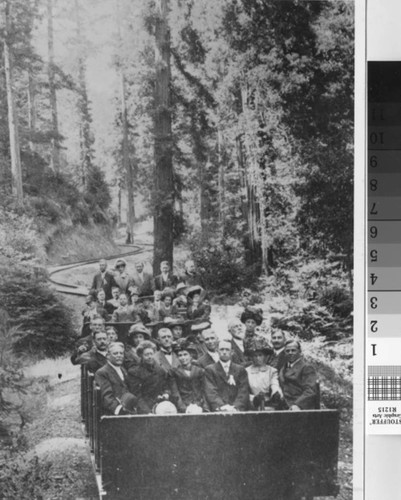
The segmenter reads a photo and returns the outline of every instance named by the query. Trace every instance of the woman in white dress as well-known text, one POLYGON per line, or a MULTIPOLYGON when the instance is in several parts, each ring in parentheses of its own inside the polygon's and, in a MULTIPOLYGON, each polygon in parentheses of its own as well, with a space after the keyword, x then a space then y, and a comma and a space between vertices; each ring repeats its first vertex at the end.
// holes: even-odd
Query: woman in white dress
POLYGON ((252 344, 248 346, 246 354, 252 359, 252 364, 246 368, 248 375, 250 394, 251 409, 260 410, 272 410, 282 398, 282 392, 279 383, 277 370, 271 366, 267 364, 268 357, 273 353, 272 349, 264 338, 253 338, 252 344))

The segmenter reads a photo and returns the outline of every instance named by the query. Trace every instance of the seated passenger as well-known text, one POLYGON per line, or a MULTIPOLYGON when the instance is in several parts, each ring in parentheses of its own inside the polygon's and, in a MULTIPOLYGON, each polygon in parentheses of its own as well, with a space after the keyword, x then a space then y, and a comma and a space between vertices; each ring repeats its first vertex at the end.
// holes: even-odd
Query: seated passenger
POLYGON ((97 292, 96 311, 99 316, 103 317, 106 321, 109 319, 110 315, 110 310, 112 314, 112 312, 111 307, 107 305, 106 300, 106 296, 105 292, 102 289, 97 292))
POLYGON ((205 351, 195 362, 195 364, 204 369, 206 367, 219 361, 218 344, 219 342, 216 333, 210 328, 209 328, 202 331, 201 335, 203 339, 203 344, 205 347, 205 351))
POLYGON ((269 356, 272 354, 272 349, 264 338, 255 338, 252 346, 249 347, 247 354, 252 360, 252 364, 246 368, 248 376, 250 391, 250 401, 255 410, 259 410, 279 408, 283 395, 278 380, 278 374, 276 369, 266 364, 269 356))
POLYGON ((263 321, 262 311, 259 309, 250 308, 246 308, 242 314, 240 320, 245 326, 244 349, 247 350, 248 344, 252 345, 253 337, 257 334, 256 327, 261 325, 263 321))
POLYGON ((152 413, 153 407, 159 402, 170 399, 171 392, 169 382, 169 377, 167 371, 158 364, 155 359, 156 346, 152 342, 144 341, 138 346, 137 353, 140 358, 140 365, 130 368, 128 372, 130 391, 138 396, 138 413, 143 414, 147 414, 152 413))
POLYGON ((139 315, 143 324, 147 324, 153 322, 155 317, 155 309, 152 302, 152 297, 150 296, 146 296, 142 297, 139 297, 138 312, 139 315))
POLYGON ((176 290, 176 296, 173 301, 173 306, 175 309, 177 316, 183 319, 187 319, 187 310, 188 302, 186 296, 186 292, 187 288, 184 283, 178 283, 176 290))
POLYGON ((86 345, 81 345, 71 357, 71 361, 73 365, 81 364, 85 364, 92 373, 94 373, 107 362, 106 355, 107 355, 108 339, 106 332, 100 330, 93 333, 93 346, 88 349, 86 345))
POLYGON ((189 341, 190 341, 196 345, 197 353, 197 358, 201 357, 201 356, 207 352, 207 349, 204 343, 202 332, 205 330, 210 329, 211 323, 208 321, 197 320, 191 325, 190 329, 190 333, 187 337, 189 341))
POLYGON ((164 327, 160 329, 157 334, 157 338, 160 350, 155 354, 155 359, 156 363, 162 367, 170 374, 172 369, 180 366, 180 364, 177 356, 173 350, 173 337, 172 333, 169 329, 164 327))
POLYGON ((108 307, 111 315, 119 306, 119 302, 120 290, 118 286, 114 286, 116 287, 112 287, 111 294, 112 292, 112 298, 107 301, 108 307))
POLYGON ((196 355, 196 350, 194 345, 187 342, 185 338, 178 341, 175 350, 180 362, 180 366, 172 370, 172 375, 175 386, 173 393, 176 394, 176 404, 179 412, 183 413, 187 412, 194 413, 199 413, 208 409, 203 394, 204 374, 204 370, 192 363, 193 356, 196 355))
POLYGON ((232 347, 232 361, 237 364, 245 365, 249 364, 245 352, 244 344, 245 332, 244 326, 239 319, 235 318, 228 323, 228 331, 232 337, 231 341, 232 347))
POLYGON ((137 353, 137 349, 140 344, 145 340, 150 341, 151 337, 149 331, 140 323, 131 326, 128 332, 126 344, 125 356, 124 367, 128 370, 132 367, 140 364, 140 358, 137 353))
POLYGON ((98 316, 96 308, 96 300, 94 299, 92 295, 87 295, 85 299, 85 307, 82 311, 83 320, 83 324, 90 323, 93 318, 93 317, 98 316))
POLYGON ((137 397, 133 393, 129 391, 127 383, 128 379, 128 375, 126 371, 122 366, 124 357, 124 344, 118 342, 109 344, 107 356, 107 363, 95 373, 95 380, 101 391, 102 408, 105 413, 111 415, 122 415, 131 414, 136 412, 137 397))
POLYGON ((183 336, 183 326, 185 325, 185 321, 181 319, 173 319, 175 318, 165 321, 165 326, 168 327, 171 331, 173 335, 173 339, 175 342, 182 338, 183 336))
POLYGON ((244 411, 248 409, 249 401, 249 389, 247 372, 243 366, 235 364, 231 362, 232 350, 231 342, 227 339, 219 342, 218 350, 220 359, 217 363, 210 365, 205 368, 205 396, 210 408, 213 412, 219 411, 226 412, 244 411))
POLYGON ((310 365, 305 362, 301 352, 301 346, 299 342, 295 340, 288 340, 285 345, 285 353, 287 361, 285 365, 281 369, 279 373, 279 382, 286 402, 290 410, 297 410, 314 409, 316 404, 317 377, 315 369, 310 365))
POLYGON ((170 265, 168 261, 162 261, 160 265, 161 274, 156 276, 153 281, 153 291, 158 290, 162 291, 166 288, 171 288, 175 289, 178 282, 178 278, 171 272, 170 265))
POLYGON ((209 305, 202 304, 201 300, 201 296, 204 291, 201 287, 195 286, 188 289, 187 294, 188 305, 187 308, 187 318, 190 320, 196 320, 194 319, 203 320, 209 320, 211 310, 209 305))
POLYGON ((159 317, 161 321, 163 321, 167 318, 173 318, 174 316, 174 309, 172 304, 173 296, 173 291, 171 290, 165 290, 162 294, 162 298, 159 313, 159 317))
POLYGON ((286 362, 285 348, 286 338, 284 332, 280 330, 273 330, 271 334, 271 343, 273 347, 273 353, 268 360, 268 364, 276 368, 279 373, 281 369, 285 364, 286 362))
POLYGON ((119 298, 119 302, 120 304, 118 308, 113 312, 112 318, 112 322, 117 322, 115 323, 121 322, 130 323, 130 322, 134 323, 140 321, 140 319, 135 308, 128 304, 128 299, 126 294, 121 294, 119 298))
POLYGON ((108 338, 109 343, 118 342, 118 335, 116 329, 112 326, 107 326, 106 329, 106 331, 108 338))
POLYGON ((105 323, 104 319, 99 316, 95 315, 91 321, 89 325, 89 329, 90 333, 78 339, 75 345, 74 351, 71 357, 72 364, 80 364, 74 362, 78 356, 86 352, 90 351, 93 346, 93 338, 95 333, 99 331, 105 331, 105 323))
POLYGON ((162 305, 162 292, 159 290, 155 290, 154 295, 154 301, 153 305, 154 311, 154 317, 152 318, 152 322, 156 322, 161 321, 161 317, 160 312, 162 305))

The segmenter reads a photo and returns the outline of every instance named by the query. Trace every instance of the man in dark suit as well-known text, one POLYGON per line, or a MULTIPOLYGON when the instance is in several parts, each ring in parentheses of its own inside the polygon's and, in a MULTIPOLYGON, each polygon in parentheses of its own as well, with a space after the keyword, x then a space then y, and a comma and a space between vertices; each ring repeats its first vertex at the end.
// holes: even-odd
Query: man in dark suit
POLYGON ((193 363, 202 368, 205 368, 210 365, 215 363, 219 360, 218 345, 218 339, 216 333, 210 328, 202 331, 201 335, 203 340, 203 344, 206 348, 206 352, 193 363))
POLYGON ((170 329, 166 328, 161 328, 158 332, 157 336, 160 349, 159 351, 155 353, 154 359, 157 364, 165 369, 170 376, 173 368, 178 368, 180 364, 177 354, 173 350, 173 335, 170 329))
POLYGON ((134 413, 137 402, 137 397, 129 392, 127 383, 128 377, 126 370, 122 366, 124 358, 124 344, 117 342, 109 344, 106 364, 95 373, 95 380, 101 390, 102 408, 105 413, 111 415, 124 415, 134 413))
POLYGON ((166 288, 170 288, 175 289, 178 282, 178 278, 170 270, 170 264, 166 261, 162 261, 160 265, 161 274, 156 276, 153 281, 153 291, 158 290, 162 291, 166 288))
POLYGON ((288 340, 285 345, 285 352, 287 363, 281 369, 279 375, 279 382, 286 402, 290 410, 295 411, 315 408, 316 402, 317 376, 314 368, 306 363, 301 353, 301 346, 299 342, 294 340, 288 340))
POLYGON ((79 364, 85 364, 90 372, 95 373, 96 371, 107 363, 107 358, 108 336, 106 332, 102 331, 97 331, 93 333, 93 346, 90 350, 85 352, 79 353, 79 351, 75 353, 71 356, 71 361, 74 365, 79 364))
POLYGON ((205 287, 204 281, 202 276, 196 270, 195 264, 193 260, 187 260, 185 263, 185 272, 181 275, 180 280, 183 283, 188 287, 192 287, 198 285, 204 289, 205 287))
POLYGON ((139 297, 145 296, 149 296, 153 294, 152 286, 152 282, 153 276, 152 274, 144 270, 144 264, 141 262, 135 262, 135 269, 132 274, 132 279, 133 285, 138 289, 139 297))
POLYGON ((244 350, 244 345, 245 331, 244 327, 242 323, 239 319, 234 319, 229 322, 228 326, 228 330, 232 338, 231 340, 232 350, 232 361, 236 364, 246 366, 250 364, 250 362, 245 355, 244 350))
POLYGON ((279 372, 283 368, 286 363, 285 347, 286 339, 284 332, 280 330, 274 330, 271 334, 271 343, 274 350, 273 354, 268 357, 267 364, 273 367, 279 372))
POLYGON ((106 297, 106 301, 112 298, 111 290, 113 286, 117 286, 114 277, 113 273, 109 272, 107 269, 107 261, 103 259, 99 261, 99 272, 96 273, 93 279, 92 286, 90 292, 95 298, 97 292, 101 289, 105 290, 106 297))
POLYGON ((249 403, 249 387, 246 369, 242 366, 232 363, 231 359, 232 353, 232 349, 231 342, 227 340, 219 341, 218 353, 220 358, 218 362, 205 368, 205 395, 211 411, 233 412, 238 411, 247 411, 249 403))

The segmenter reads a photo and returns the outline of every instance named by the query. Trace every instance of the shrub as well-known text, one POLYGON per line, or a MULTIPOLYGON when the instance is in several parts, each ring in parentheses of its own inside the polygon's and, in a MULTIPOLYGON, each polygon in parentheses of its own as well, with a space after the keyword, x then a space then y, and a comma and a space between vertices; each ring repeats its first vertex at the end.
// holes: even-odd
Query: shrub
POLYGON ((74 332, 70 312, 44 280, 44 274, 39 268, 34 271, 26 266, 15 266, 10 269, 0 267, 0 302, 10 318, 11 326, 18 325, 18 333, 15 337, 13 343, 14 352, 19 355, 30 354, 40 358, 47 357, 55 357, 66 353, 72 346, 74 342, 74 332))
POLYGON ((217 239, 211 239, 206 242, 202 242, 199 236, 194 235, 189 242, 192 257, 204 278, 206 288, 211 291, 223 294, 224 293, 230 295, 240 290, 245 286, 249 287, 254 282, 254 273, 250 267, 246 267, 244 260, 244 250, 242 245, 235 238, 217 239))

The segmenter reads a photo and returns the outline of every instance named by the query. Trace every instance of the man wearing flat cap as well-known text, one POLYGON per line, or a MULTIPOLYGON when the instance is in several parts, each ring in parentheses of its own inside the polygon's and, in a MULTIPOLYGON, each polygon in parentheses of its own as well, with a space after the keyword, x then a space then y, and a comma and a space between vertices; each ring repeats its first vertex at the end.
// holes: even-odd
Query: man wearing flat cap
POLYGON ((128 381, 128 375, 126 371, 123 367, 124 353, 124 345, 119 342, 114 342, 108 346, 107 360, 107 364, 98 370, 95 375, 95 380, 101 391, 102 408, 105 413, 111 415, 123 415, 136 413, 137 397, 129 391, 127 383, 128 381))
POLYGON ((215 412, 217 411, 228 412, 245 411, 248 409, 249 401, 249 389, 247 373, 244 367, 231 362, 232 350, 231 342, 228 340, 221 340, 218 348, 220 360, 216 363, 205 367, 205 396, 211 410, 215 412))

